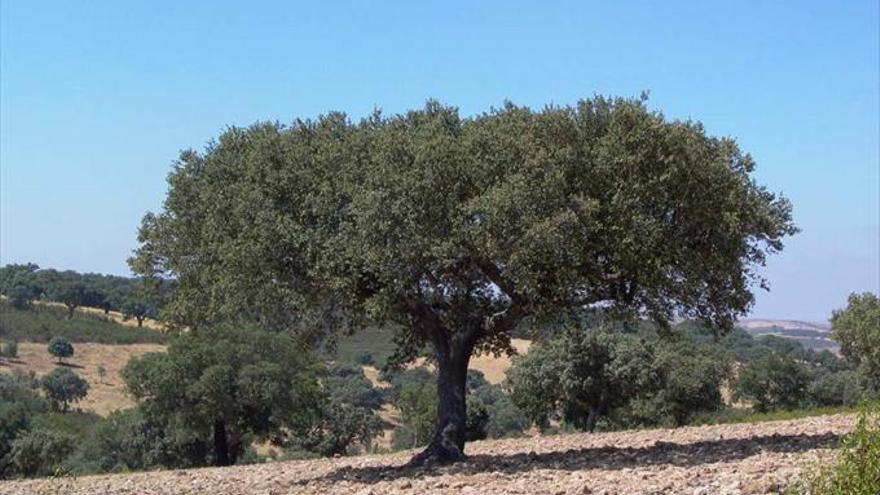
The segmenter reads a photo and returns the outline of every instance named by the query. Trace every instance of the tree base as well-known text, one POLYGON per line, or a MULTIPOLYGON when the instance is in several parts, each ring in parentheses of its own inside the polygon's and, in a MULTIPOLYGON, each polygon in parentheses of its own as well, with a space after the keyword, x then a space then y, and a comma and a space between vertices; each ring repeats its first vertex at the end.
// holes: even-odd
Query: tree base
POLYGON ((442 445, 433 441, 425 450, 416 455, 407 463, 407 467, 427 467, 435 465, 441 465, 464 461, 466 457, 462 450, 454 445, 442 445))

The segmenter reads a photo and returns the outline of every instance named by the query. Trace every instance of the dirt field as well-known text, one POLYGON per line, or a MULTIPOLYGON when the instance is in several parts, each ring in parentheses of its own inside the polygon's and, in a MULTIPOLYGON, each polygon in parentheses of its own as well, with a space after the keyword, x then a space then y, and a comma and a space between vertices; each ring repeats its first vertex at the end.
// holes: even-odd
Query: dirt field
MULTIPOLYGON (((114 410, 130 407, 134 403, 124 394, 124 388, 119 373, 131 357, 143 355, 148 352, 164 351, 165 346, 155 344, 110 345, 87 343, 74 343, 75 356, 64 360, 70 369, 89 382, 90 388, 87 397, 75 404, 74 408, 95 412, 105 416, 114 410), (103 366, 106 371, 104 378, 99 377, 98 366, 103 366)), ((55 358, 48 354, 46 344, 39 343, 20 343, 18 347, 18 358, 10 362, 4 361, 0 366, 0 372, 18 369, 33 371, 40 376, 52 371, 57 365, 55 358)))
POLYGON ((53 479, 0 482, 0 495, 86 494, 209 494, 213 495, 348 494, 544 494, 641 495, 656 494, 719 495, 745 495, 780 492, 805 467, 810 468, 817 460, 829 458, 839 436, 852 428, 853 417, 843 415, 754 424, 710 426, 597 434, 579 434, 476 442, 468 445, 469 461, 451 466, 418 471, 401 467, 412 453, 263 464, 259 465, 53 479))

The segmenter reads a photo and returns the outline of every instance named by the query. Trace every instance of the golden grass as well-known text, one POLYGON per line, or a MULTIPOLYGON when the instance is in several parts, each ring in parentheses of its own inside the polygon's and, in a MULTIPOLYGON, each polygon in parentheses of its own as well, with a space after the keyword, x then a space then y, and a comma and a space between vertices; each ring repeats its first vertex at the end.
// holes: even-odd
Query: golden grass
MULTIPOLYGON (((165 350, 165 346, 157 344, 143 344, 115 345, 88 343, 74 343, 75 355, 64 360, 71 370, 86 380, 90 386, 88 395, 73 406, 86 411, 91 411, 104 416, 115 410, 132 407, 135 403, 125 394, 120 372, 130 358, 143 355, 149 352, 160 352, 165 350), (103 366, 106 371, 104 378, 99 377, 98 366, 103 366)), ((19 343, 17 359, 10 361, 4 360, 0 366, 0 372, 10 372, 16 369, 33 372, 39 376, 46 374, 58 366, 55 358, 48 353, 46 344, 38 343, 19 343)))

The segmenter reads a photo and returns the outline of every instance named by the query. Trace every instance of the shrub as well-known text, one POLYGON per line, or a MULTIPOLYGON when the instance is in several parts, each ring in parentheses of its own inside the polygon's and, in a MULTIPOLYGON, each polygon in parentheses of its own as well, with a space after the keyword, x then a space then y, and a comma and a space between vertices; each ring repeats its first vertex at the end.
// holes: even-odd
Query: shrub
POLYGON ((828 373, 821 376, 811 383, 808 387, 808 393, 811 401, 815 404, 821 406, 842 406, 855 404, 860 400, 861 394, 860 388, 858 382, 858 377, 855 371, 848 370, 832 373, 828 373))
POLYGON ((319 413, 320 400, 323 396, 319 387, 317 368, 312 358, 290 334, 272 332, 250 327, 230 325, 212 328, 205 327, 182 335, 174 340, 166 353, 150 353, 130 361, 121 372, 127 389, 140 403, 150 420, 164 426, 175 426, 190 433, 192 438, 213 444, 214 463, 218 465, 234 464, 251 440, 281 439, 311 428, 319 413))
POLYGON ((87 395, 89 388, 89 384, 84 380, 67 368, 57 368, 44 376, 41 381, 41 385, 45 393, 47 398, 52 404, 54 409, 66 412, 71 402, 76 402, 83 398, 87 395))
POLYGON ((73 356, 74 352, 73 345, 65 338, 61 336, 55 336, 49 341, 48 348, 48 352, 53 356, 57 358, 60 364, 64 359, 73 356))
POLYGON ((864 409, 860 412, 854 431, 843 439, 836 459, 833 464, 821 467, 788 490, 789 495, 877 495, 880 491, 880 409, 875 405, 872 410, 864 409))
POLYGON ((16 358, 18 355, 18 347, 17 342, 13 341, 9 341, 4 344, 0 353, 3 357, 10 358, 16 358))
POLYGON ((353 360, 358 364, 365 366, 369 366, 373 365, 375 361, 371 352, 367 351, 356 351, 353 356, 353 360))
POLYGON ((10 463, 16 472, 26 476, 47 475, 51 474, 61 467, 62 463, 75 448, 75 438, 58 432, 42 429, 37 429, 26 432, 15 439, 11 444, 10 463))

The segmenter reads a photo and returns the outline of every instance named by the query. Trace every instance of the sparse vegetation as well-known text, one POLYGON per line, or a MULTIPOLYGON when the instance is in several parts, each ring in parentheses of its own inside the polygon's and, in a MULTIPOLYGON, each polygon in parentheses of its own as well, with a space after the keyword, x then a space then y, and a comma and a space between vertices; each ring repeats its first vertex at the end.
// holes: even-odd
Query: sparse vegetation
POLYGON ((875 495, 880 493, 880 405, 870 409, 866 407, 860 411, 854 431, 842 440, 835 459, 831 464, 819 466, 815 469, 805 471, 805 479, 791 487, 786 493, 790 495, 875 495))
POLYGON ((53 336, 60 336, 72 343, 87 342, 110 344, 165 343, 169 342, 169 336, 156 330, 123 325, 94 314, 75 313, 73 318, 67 319, 65 308, 43 305, 35 305, 29 310, 17 309, 7 301, 0 301, 0 339, 21 342, 49 342, 53 336))

